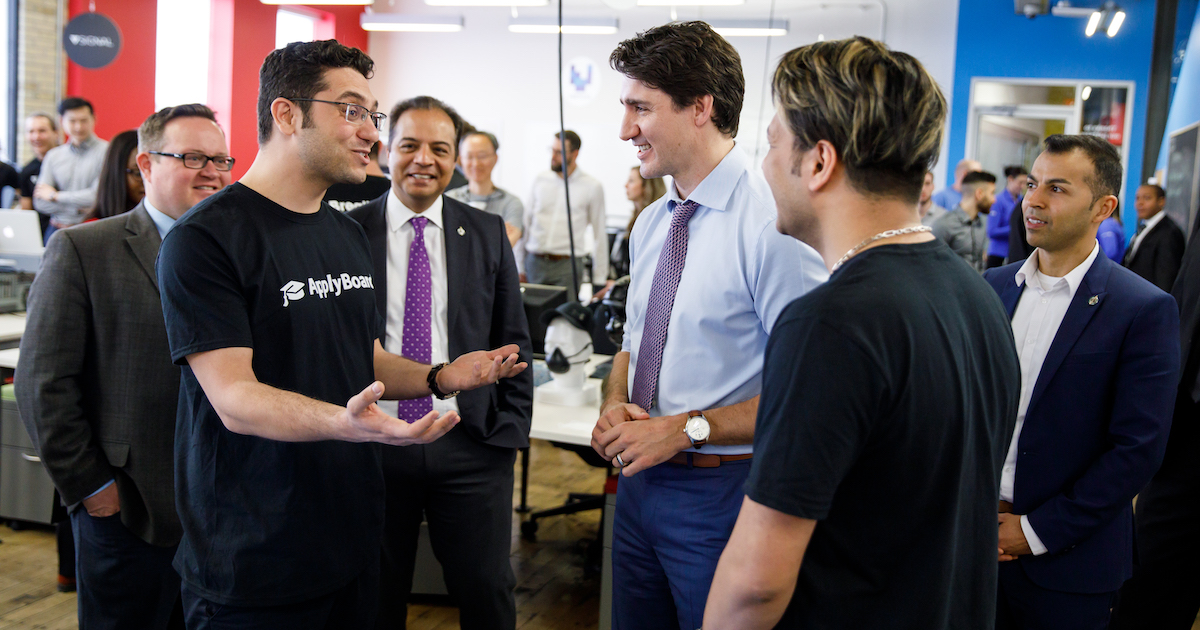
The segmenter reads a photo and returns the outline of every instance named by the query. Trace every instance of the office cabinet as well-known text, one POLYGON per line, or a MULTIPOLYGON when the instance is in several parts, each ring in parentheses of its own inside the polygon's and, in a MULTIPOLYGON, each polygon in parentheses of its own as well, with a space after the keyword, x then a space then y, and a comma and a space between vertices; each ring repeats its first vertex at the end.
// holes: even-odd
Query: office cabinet
POLYGON ((51 522, 55 492, 53 484, 34 448, 32 443, 19 417, 11 384, 0 387, 0 518, 47 524, 51 522))

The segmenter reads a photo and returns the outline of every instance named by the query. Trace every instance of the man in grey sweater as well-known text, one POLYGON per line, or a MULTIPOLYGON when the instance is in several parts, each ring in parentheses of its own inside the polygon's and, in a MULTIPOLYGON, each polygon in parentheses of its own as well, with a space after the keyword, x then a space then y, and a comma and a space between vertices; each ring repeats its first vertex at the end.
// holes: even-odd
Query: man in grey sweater
POLYGON ((62 124, 70 139, 69 143, 51 149, 44 158, 34 191, 34 206, 40 213, 51 215, 50 224, 44 235, 46 242, 55 230, 78 224, 96 202, 98 180, 108 142, 94 135, 95 119, 93 105, 83 98, 69 97, 60 102, 58 109, 62 124))

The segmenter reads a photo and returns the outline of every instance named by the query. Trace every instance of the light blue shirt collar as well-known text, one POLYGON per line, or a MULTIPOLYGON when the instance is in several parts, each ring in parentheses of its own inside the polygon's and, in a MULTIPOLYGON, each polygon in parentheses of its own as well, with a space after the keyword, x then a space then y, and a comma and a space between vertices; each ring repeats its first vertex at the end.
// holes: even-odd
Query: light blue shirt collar
POLYGON ((166 233, 172 228, 176 220, 153 207, 147 196, 142 203, 148 214, 154 223, 160 235, 160 239, 165 237, 166 233))
MULTIPOLYGON (((734 189, 750 165, 749 157, 735 145, 721 161, 702 181, 692 192, 688 199, 702 206, 721 211, 726 211, 734 189)), ((677 188, 673 185, 668 188, 668 206, 672 213, 676 205, 685 201, 679 198, 677 188)))

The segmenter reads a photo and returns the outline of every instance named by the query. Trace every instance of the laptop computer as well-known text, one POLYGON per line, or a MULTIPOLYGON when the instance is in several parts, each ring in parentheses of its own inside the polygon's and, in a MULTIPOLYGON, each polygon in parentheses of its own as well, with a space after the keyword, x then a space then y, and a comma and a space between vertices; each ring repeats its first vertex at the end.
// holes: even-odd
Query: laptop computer
POLYGON ((27 272, 37 272, 44 249, 38 212, 31 210, 11 209, 9 210, 0 210, 0 269, 9 269, 27 272))

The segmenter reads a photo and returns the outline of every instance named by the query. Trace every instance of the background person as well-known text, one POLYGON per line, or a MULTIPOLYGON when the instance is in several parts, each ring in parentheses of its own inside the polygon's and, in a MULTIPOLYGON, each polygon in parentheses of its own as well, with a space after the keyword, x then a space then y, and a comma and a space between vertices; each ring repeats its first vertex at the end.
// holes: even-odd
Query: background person
POLYGON ((1138 227, 1124 256, 1124 266, 1152 283, 1166 293, 1171 290, 1179 271, 1186 243, 1183 231, 1165 211, 1165 191, 1157 185, 1146 184, 1139 187, 1135 197, 1135 207, 1138 219, 1138 227))
MULTIPOLYGON (((25 118, 25 136, 33 155, 30 161, 24 165, 19 175, 20 179, 21 209, 34 209, 33 194, 42 163, 47 152, 61 143, 61 139, 57 119, 54 115, 42 112, 35 112, 25 118)), ((43 235, 49 225, 49 214, 39 213, 43 235)))
POLYGON ((987 223, 988 245, 986 267, 991 268, 1001 266, 1008 257, 1008 246, 1010 234, 1010 222, 1013 210, 1025 190, 1027 179, 1027 170, 1022 166, 1006 166, 1003 171, 1005 182, 1004 188, 995 196, 995 200, 987 214, 987 223))
POLYGON ((48 151, 43 161, 33 192, 34 208, 51 217, 44 234, 46 242, 55 230, 78 224, 95 204, 99 176, 108 143, 94 135, 95 117, 90 101, 76 97, 69 97, 60 102, 58 108, 61 123, 69 138, 69 142, 48 151))
POLYGON ((963 195, 961 187, 964 178, 968 173, 982 170, 981 162, 971 159, 963 159, 956 165, 954 173, 954 183, 933 194, 933 202, 944 208, 951 209, 955 208, 961 200, 963 195))
POLYGON ((145 194, 142 176, 137 163, 138 149, 138 139, 136 130, 129 130, 116 134, 110 142, 99 177, 96 206, 86 216, 85 221, 90 221, 120 214, 131 210, 141 202, 145 194))
POLYGON ((524 207, 519 198, 493 184, 491 177, 498 160, 499 141, 489 132, 476 130, 464 133, 458 146, 459 161, 469 184, 447 191, 447 196, 468 205, 502 217, 510 244, 515 245, 523 233, 524 207))
POLYGON ((610 276, 614 279, 629 275, 630 264, 629 259, 629 236, 638 217, 646 207, 666 194, 666 185, 663 177, 656 177, 644 180, 640 173, 640 167, 631 167, 625 186, 626 198, 632 202, 632 209, 630 218, 624 231, 617 234, 611 253, 612 269, 610 276))

